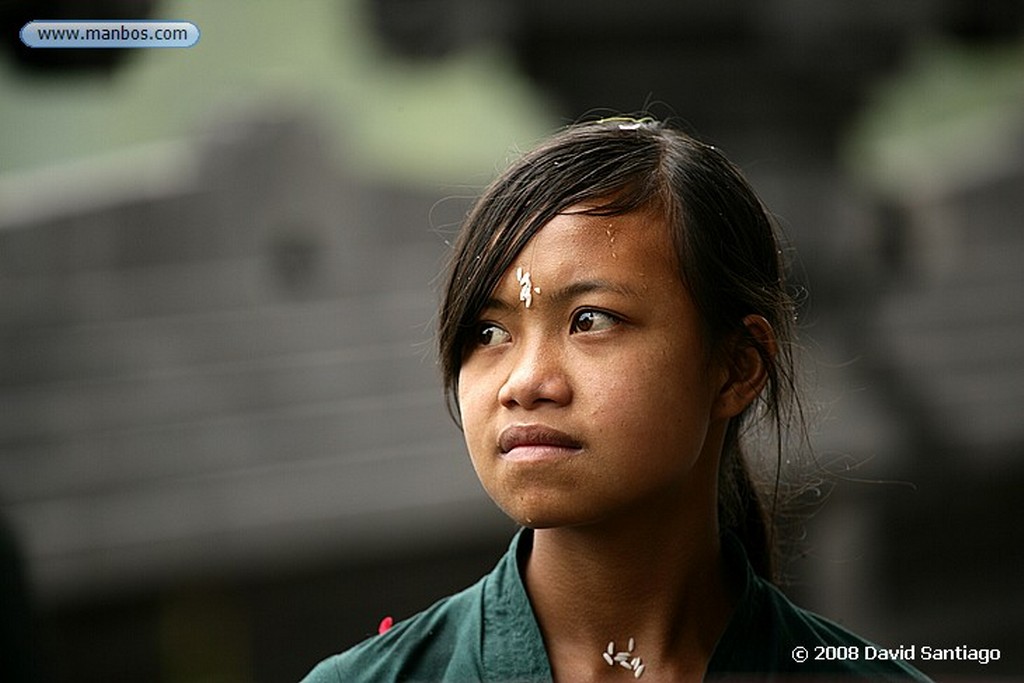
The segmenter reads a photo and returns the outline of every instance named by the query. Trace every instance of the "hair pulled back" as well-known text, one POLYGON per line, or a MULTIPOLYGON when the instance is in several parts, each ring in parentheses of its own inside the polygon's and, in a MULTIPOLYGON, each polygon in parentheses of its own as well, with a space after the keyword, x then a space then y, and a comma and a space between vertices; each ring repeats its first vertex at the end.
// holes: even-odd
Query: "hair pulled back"
POLYGON ((690 293, 703 321, 707 349, 716 354, 728 339, 738 339, 756 349, 767 369, 767 384, 758 399, 728 425, 720 466, 718 503, 720 527, 739 536, 757 573, 773 579, 774 516, 783 433, 795 404, 792 347, 794 303, 787 291, 776 228, 763 205, 738 169, 715 149, 659 121, 618 118, 572 125, 516 161, 487 188, 467 217, 454 248, 439 316, 439 354, 449 411, 458 423, 457 396, 459 375, 464 354, 481 312, 500 279, 529 240, 554 217, 569 208, 587 203, 591 215, 621 215, 644 209, 660 211, 670 227, 681 279, 690 293), (771 510, 766 509, 741 448, 741 435, 754 414, 772 421, 776 439, 776 479, 771 510), (748 334, 743 319, 752 314, 763 316, 775 332, 775 345, 748 334))

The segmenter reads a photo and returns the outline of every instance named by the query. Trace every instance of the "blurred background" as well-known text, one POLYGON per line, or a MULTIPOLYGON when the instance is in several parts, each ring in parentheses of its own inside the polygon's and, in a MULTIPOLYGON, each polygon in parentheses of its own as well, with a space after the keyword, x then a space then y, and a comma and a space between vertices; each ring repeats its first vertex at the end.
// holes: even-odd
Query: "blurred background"
POLYGON ((796 475, 818 479, 796 526, 802 540, 785 569, 793 598, 884 645, 999 647, 998 663, 916 662, 938 680, 1024 680, 1024 227, 1024 5, 1016 0, 609 2, 602 0, 301 0, 288 3, 233 0, 0 1, 0 606, 0 681, 264 682, 298 680, 319 660, 374 632, 382 616, 405 617, 489 571, 514 531, 479 488, 443 403, 432 343, 438 277, 453 235, 472 198, 518 152, 579 117, 644 110, 680 121, 743 167, 793 243, 795 284, 807 291, 800 317, 815 458, 796 475), (183 50, 27 50, 17 39, 26 20, 51 18, 184 19, 202 29, 199 45, 183 50))

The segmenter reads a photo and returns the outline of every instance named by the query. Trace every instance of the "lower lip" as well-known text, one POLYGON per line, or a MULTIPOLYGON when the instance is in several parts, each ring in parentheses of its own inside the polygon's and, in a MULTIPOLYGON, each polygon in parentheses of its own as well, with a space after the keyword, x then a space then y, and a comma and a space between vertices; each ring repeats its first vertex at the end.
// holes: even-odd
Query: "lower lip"
POLYGON ((505 460, 515 462, 538 462, 565 459, 581 452, 580 448, 563 447, 552 445, 535 445, 525 446, 516 447, 506 452, 501 452, 500 457, 505 460))

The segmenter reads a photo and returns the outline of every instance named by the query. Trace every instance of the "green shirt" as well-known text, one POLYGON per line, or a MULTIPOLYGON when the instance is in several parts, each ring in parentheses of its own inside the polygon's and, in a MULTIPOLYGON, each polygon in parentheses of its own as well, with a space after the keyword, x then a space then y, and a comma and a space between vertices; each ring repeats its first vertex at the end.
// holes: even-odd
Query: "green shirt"
MULTIPOLYGON (((365 681, 441 682, 536 683, 553 680, 544 643, 519 571, 532 546, 532 531, 524 530, 515 536, 510 548, 491 573, 466 590, 446 598, 387 631, 320 663, 301 683, 349 683, 365 681)), ((929 681, 925 676, 901 661, 864 659, 865 647, 871 644, 823 618, 793 605, 781 592, 755 574, 738 539, 726 535, 723 546, 728 566, 737 568, 742 583, 739 603, 709 662, 705 680, 786 680, 850 678, 929 681), (845 646, 846 660, 815 660, 816 647, 845 646), (806 648, 810 660, 799 664, 791 654, 798 647, 806 648)), ((623 681, 634 679, 630 672, 623 670, 623 681)))

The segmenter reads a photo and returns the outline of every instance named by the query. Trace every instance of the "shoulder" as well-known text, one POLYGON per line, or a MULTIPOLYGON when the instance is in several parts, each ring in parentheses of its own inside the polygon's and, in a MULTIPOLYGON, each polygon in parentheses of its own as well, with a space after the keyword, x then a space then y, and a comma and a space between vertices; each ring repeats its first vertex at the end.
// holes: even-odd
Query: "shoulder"
MULTIPOLYGON (((753 627, 746 635, 757 639, 769 647, 754 656, 772 660, 771 670, 794 676, 827 679, 854 680, 929 681, 927 677, 908 663, 899 659, 900 653, 887 650, 820 615, 794 605, 778 588, 760 579, 756 579, 755 593, 748 626, 753 627)), ((753 645, 746 651, 756 653, 759 646, 753 645)))
POLYGON ((740 583, 740 598, 732 618, 717 646, 709 670, 709 679, 721 679, 740 674, 775 672, 779 680, 860 680, 929 681, 928 677, 897 657, 904 655, 879 647, 831 620, 795 605, 776 587, 754 573, 738 541, 729 539, 726 551, 730 565, 737 570, 740 583))
POLYGON ((439 601, 424 611, 398 623, 385 633, 367 639, 346 651, 323 660, 303 679, 301 683, 349 683, 361 681, 410 681, 469 680, 475 675, 482 607, 483 579, 469 588, 439 601))

